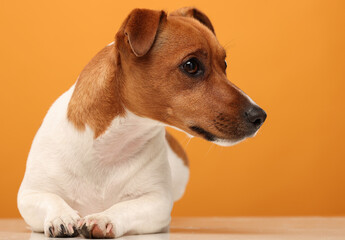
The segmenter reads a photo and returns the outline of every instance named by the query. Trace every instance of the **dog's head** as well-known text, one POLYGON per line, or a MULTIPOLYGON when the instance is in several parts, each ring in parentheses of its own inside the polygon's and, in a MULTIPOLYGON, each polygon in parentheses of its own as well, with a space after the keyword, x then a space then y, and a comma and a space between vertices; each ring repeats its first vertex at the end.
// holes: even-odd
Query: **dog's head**
POLYGON ((141 116, 148 117, 178 128, 190 134, 198 136, 222 145, 231 145, 255 134, 266 119, 266 113, 259 107, 243 92, 228 80, 226 73, 226 52, 217 39, 212 25, 208 17, 197 9, 191 8, 183 8, 171 13, 167 17, 166 12, 141 9, 133 10, 123 24, 116 36, 115 43, 119 55, 117 61, 125 78, 124 104, 131 111, 141 116))
POLYGON ((184 8, 176 11, 167 16, 165 12, 142 9, 136 9, 132 11, 122 25, 115 38, 115 44, 108 46, 98 53, 81 72, 68 107, 68 118, 79 129, 85 129, 86 124, 94 130, 96 138, 102 134, 116 116, 125 115, 125 108, 140 116, 151 118, 182 130, 190 134, 198 136, 222 145, 231 145, 255 134, 265 120, 267 114, 238 88, 226 78, 226 52, 217 40, 212 24, 206 15, 194 8, 184 8))

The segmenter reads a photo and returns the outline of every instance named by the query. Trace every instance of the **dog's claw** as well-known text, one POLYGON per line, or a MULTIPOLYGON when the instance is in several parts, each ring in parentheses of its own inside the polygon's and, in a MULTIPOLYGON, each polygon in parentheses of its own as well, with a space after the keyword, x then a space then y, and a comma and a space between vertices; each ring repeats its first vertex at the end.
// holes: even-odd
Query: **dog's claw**
POLYGON ((106 228, 106 232, 107 234, 111 232, 109 231, 111 231, 113 226, 111 225, 113 224, 107 224, 106 228))
POLYGON ((74 231, 72 235, 71 236, 71 237, 75 237, 79 235, 79 233, 76 227, 74 225, 73 227, 73 231, 74 231))
POLYGON ((91 237, 91 236, 90 232, 86 226, 86 223, 85 223, 81 226, 82 227, 78 229, 79 234, 83 235, 84 237, 90 239, 91 237))
POLYGON ((49 227, 50 238, 51 237, 53 237, 53 231, 52 227, 49 227))
POLYGON ((64 235, 67 233, 65 228, 63 224, 60 225, 61 229, 61 234, 64 235))

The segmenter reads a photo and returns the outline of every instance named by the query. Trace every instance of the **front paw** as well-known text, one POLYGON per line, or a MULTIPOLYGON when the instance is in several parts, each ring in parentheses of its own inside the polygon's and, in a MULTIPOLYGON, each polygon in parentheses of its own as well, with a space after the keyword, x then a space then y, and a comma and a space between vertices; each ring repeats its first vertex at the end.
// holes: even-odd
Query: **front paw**
POLYGON ((79 233, 77 230, 77 222, 78 222, 80 218, 77 212, 71 212, 69 213, 61 214, 61 215, 53 217, 51 217, 45 220, 44 227, 44 232, 47 237, 75 237, 79 235, 79 233))
POLYGON ((115 238, 114 229, 114 225, 108 217, 101 213, 99 214, 95 214, 89 215, 85 217, 79 221, 77 226, 78 232, 86 238, 115 238))

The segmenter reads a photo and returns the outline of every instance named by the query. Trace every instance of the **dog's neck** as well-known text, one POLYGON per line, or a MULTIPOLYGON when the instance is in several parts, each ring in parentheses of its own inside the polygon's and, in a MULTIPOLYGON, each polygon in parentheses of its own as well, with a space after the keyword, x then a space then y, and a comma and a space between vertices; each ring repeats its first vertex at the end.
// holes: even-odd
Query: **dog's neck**
POLYGON ((165 131, 163 123, 147 118, 141 117, 131 112, 125 107, 123 95, 125 78, 122 73, 120 64, 116 58, 118 55, 113 44, 109 44, 96 55, 87 65, 80 74, 68 107, 68 119, 81 131, 85 131, 85 125, 89 126, 94 133, 94 147, 97 154, 102 157, 103 162, 125 159, 133 155, 142 149, 148 141, 163 131, 165 131))
POLYGON ((144 145, 153 138, 154 138, 166 131, 163 124, 154 120, 149 119, 140 117, 134 114, 127 110, 125 116, 121 117, 116 117, 112 122, 109 128, 100 136, 94 141, 94 148, 96 152, 101 153, 103 163, 112 162, 115 160, 118 162, 132 157, 146 146, 144 145))

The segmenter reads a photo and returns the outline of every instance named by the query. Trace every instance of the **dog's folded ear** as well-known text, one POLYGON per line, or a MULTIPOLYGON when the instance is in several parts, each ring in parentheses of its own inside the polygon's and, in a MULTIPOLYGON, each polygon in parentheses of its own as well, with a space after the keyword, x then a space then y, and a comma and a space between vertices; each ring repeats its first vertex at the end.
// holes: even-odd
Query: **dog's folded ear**
POLYGON ((215 34, 214 28, 210 20, 204 13, 197 9, 192 7, 184 7, 186 8, 181 8, 170 13, 169 15, 174 16, 178 16, 191 17, 197 20, 201 23, 207 27, 215 34))
POLYGON ((134 9, 128 16, 120 30, 119 35, 126 38, 134 54, 138 57, 144 56, 151 48, 155 40, 157 32, 159 28, 160 23, 166 18, 166 13, 163 11, 159 11, 144 9, 134 9))

